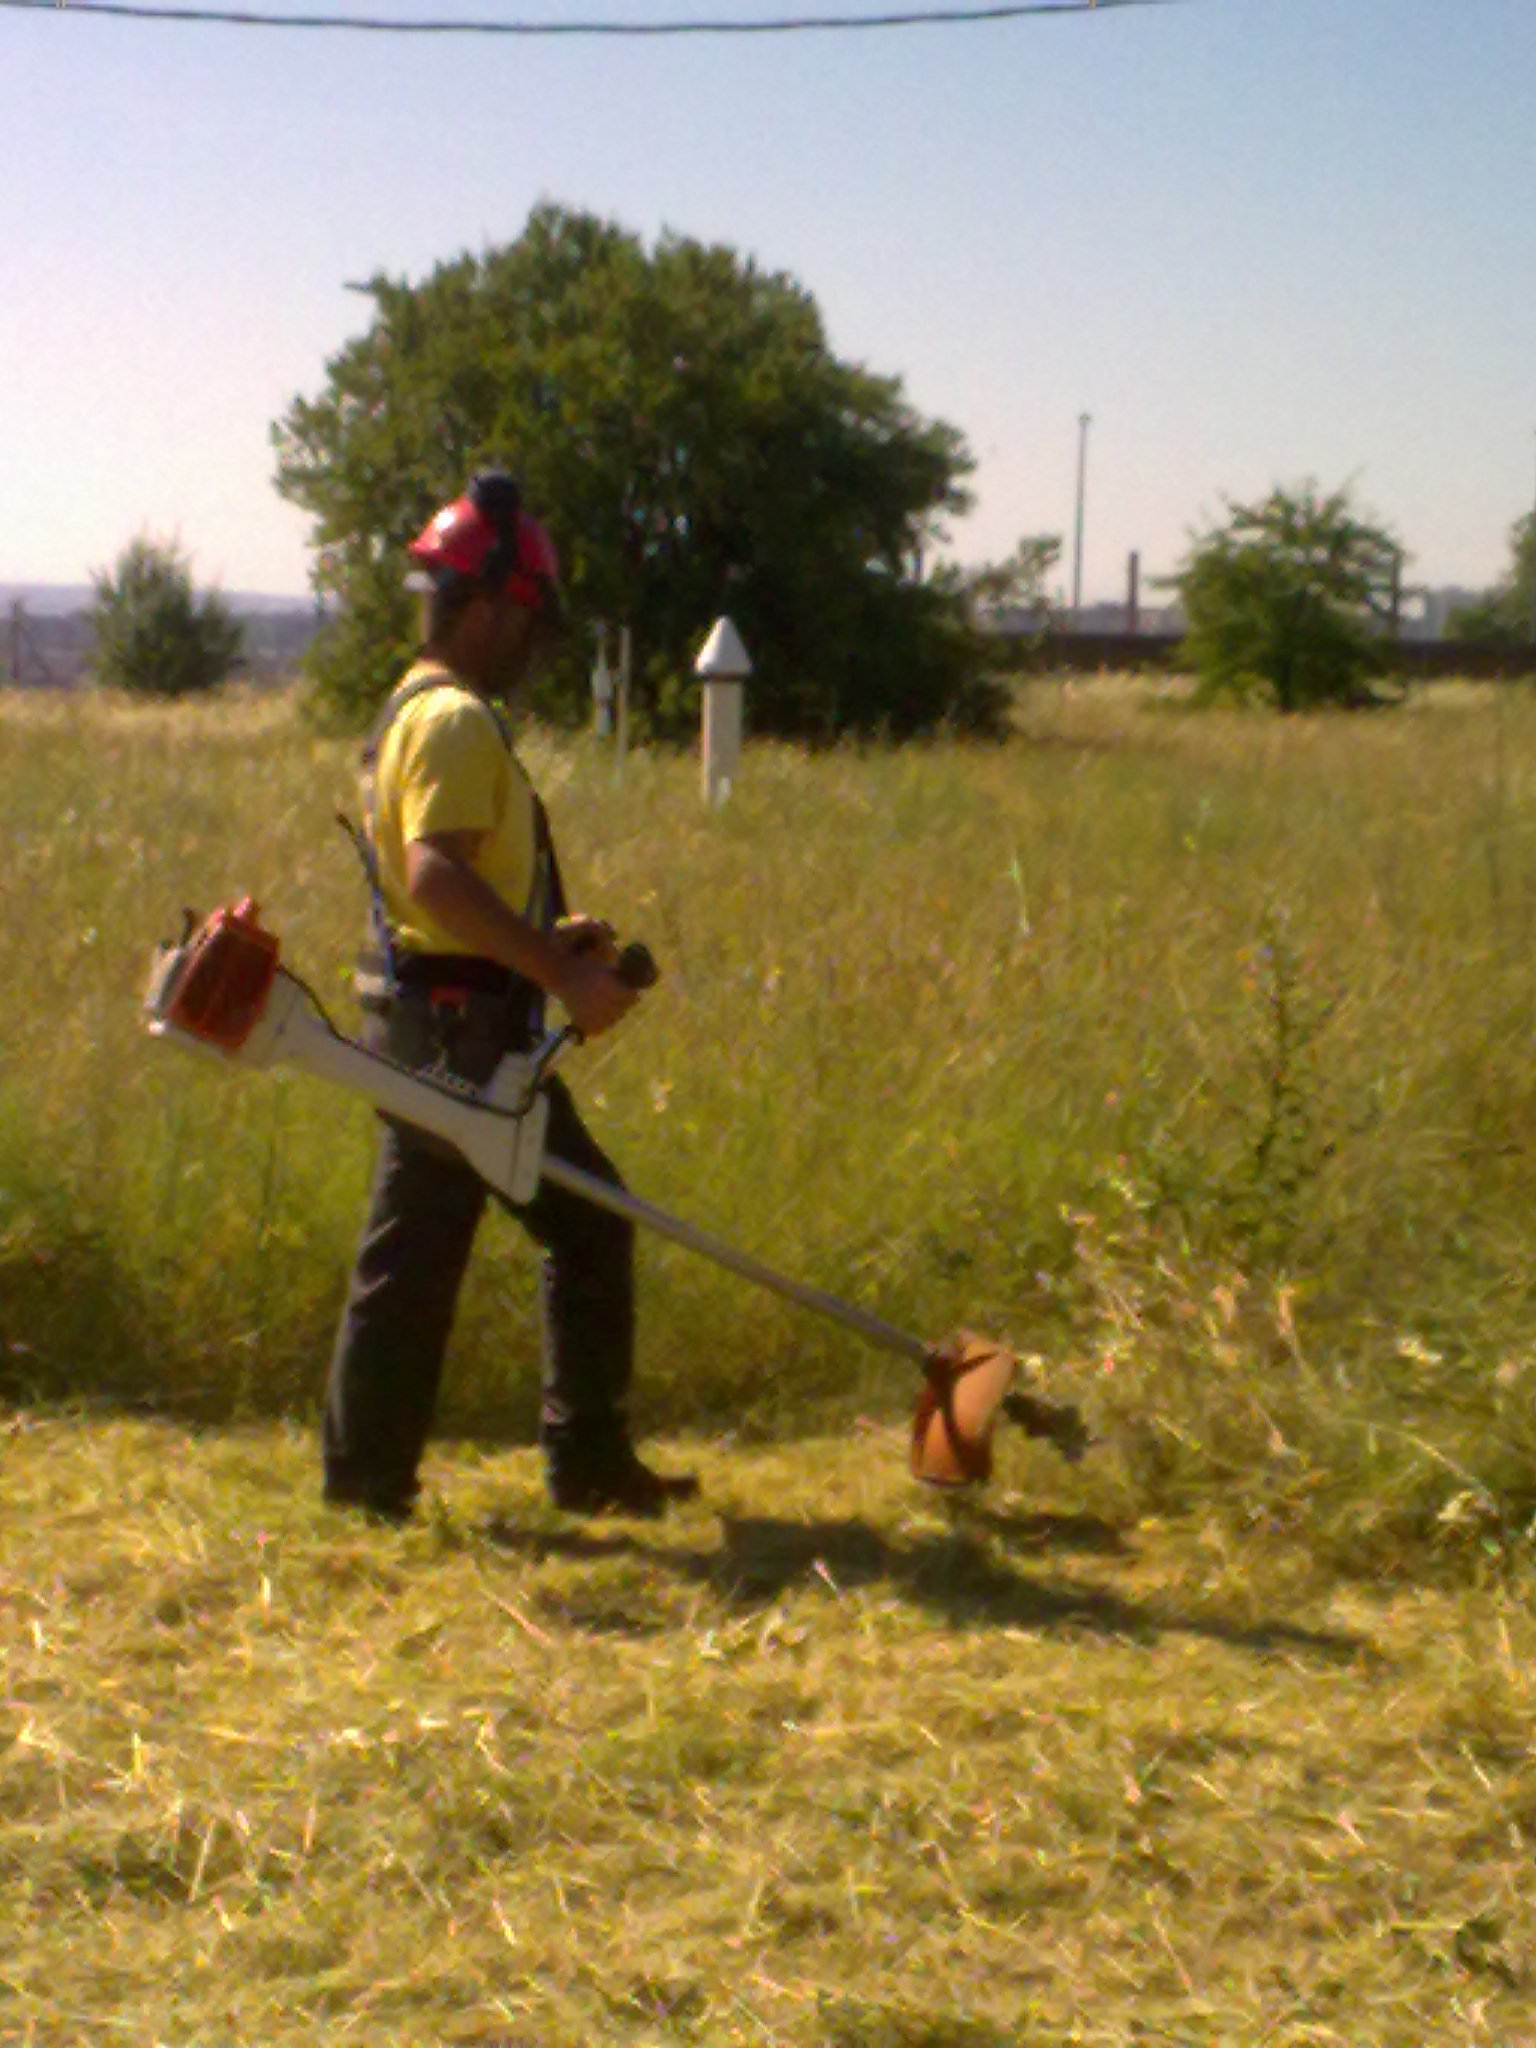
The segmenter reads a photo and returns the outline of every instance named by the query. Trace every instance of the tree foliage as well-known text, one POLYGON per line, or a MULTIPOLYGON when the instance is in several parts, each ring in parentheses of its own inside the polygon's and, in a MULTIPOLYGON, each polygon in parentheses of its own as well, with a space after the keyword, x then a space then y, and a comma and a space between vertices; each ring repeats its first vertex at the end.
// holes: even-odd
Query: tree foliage
POLYGON ((597 622, 629 623, 637 650, 636 713, 655 723, 694 715, 693 657, 714 617, 729 611, 754 658, 749 715, 757 731, 923 730, 947 719, 974 724, 997 708, 980 678, 980 642, 950 592, 916 581, 908 567, 946 514, 963 509, 970 458, 954 428, 916 415, 897 380, 836 359, 811 296, 784 274, 764 272, 729 249, 666 234, 649 251, 635 235, 591 215, 542 205, 512 245, 444 263, 418 284, 374 276, 372 325, 331 360, 321 395, 297 399, 274 428, 279 492, 313 516, 319 593, 339 608, 314 662, 319 695, 332 710, 357 717, 389 687, 410 644, 412 613, 401 587, 404 544, 480 465, 511 466, 561 547, 568 606, 577 628, 566 658, 544 681, 541 709, 578 714, 597 622))
POLYGON ((1021 537, 1010 554, 1000 561, 966 568, 948 566, 935 577, 961 596, 977 626, 994 629, 1005 622, 1039 632, 1047 631, 1057 619, 1058 609, 1046 581, 1059 562, 1062 544, 1059 536, 1030 535, 1021 537))
POLYGON ((1536 512, 1517 520, 1510 534, 1511 563, 1503 579, 1490 591, 1452 613, 1447 625, 1452 637, 1491 644, 1506 645, 1536 641, 1536 512))
POLYGON ((1354 512, 1345 491, 1322 497, 1313 484, 1296 491, 1274 490, 1262 504, 1241 505, 1229 500, 1227 522, 1196 538, 1182 568, 1169 580, 1180 595, 1189 623, 1182 651, 1205 698, 1267 699, 1283 712, 1374 701, 1368 683, 1382 666, 1383 632, 1404 557, 1395 539, 1354 512))
POLYGON ((206 692, 226 681, 241 652, 244 631, 217 592, 197 593, 189 561, 178 545, 139 536, 124 549, 111 570, 93 574, 94 673, 98 684, 136 694, 173 697, 206 692))

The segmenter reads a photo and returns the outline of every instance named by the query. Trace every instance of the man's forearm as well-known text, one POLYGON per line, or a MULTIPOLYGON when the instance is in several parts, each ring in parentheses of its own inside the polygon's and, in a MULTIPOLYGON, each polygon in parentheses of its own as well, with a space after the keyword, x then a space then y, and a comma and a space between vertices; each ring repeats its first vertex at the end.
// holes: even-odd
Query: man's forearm
POLYGON ((511 909, 475 868, 435 848, 417 842, 411 849, 409 880, 412 898, 437 924, 450 934, 461 951, 494 960, 552 993, 557 992, 565 962, 562 954, 534 924, 511 909))

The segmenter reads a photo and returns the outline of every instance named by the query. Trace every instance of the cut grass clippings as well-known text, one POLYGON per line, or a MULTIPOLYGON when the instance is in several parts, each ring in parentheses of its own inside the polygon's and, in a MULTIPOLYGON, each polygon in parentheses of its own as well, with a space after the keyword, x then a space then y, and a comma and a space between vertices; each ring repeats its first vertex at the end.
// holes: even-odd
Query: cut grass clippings
POLYGON ((545 1506, 532 1453, 439 1455, 422 1521, 403 1532, 345 1518, 317 1504, 314 1443, 279 1425, 191 1436, 168 1424, 40 1412, 17 1417, 3 1449, 0 2041, 57 2048, 87 2040, 153 2048, 296 2048, 325 2043, 677 2043, 999 2048, 1034 2042, 1228 2048, 1529 2040, 1536 1618, 1524 1592, 1339 1589, 1296 1550, 1174 1524, 1116 1528, 1088 1511, 1036 1451, 1010 1447, 997 1489, 962 1503, 911 1488, 892 1431, 778 1451, 704 1447, 705 1503, 661 1525, 572 1522, 545 1506))

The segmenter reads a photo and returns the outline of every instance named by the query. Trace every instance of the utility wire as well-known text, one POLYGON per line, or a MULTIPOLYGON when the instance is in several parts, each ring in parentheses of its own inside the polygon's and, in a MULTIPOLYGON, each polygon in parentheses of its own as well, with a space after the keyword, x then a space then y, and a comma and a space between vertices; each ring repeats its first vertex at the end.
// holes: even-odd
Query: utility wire
POLYGON ((755 35, 975 24, 1035 16, 1059 16, 1124 7, 1180 4, 1180 0, 1018 0, 1009 4, 944 9, 920 8, 899 12, 735 20, 565 21, 442 19, 392 19, 334 14, 291 15, 209 7, 136 5, 132 0, 0 0, 0 8, 159 22, 215 24, 259 28, 347 31, 378 34, 499 36, 506 37, 632 37, 755 35))

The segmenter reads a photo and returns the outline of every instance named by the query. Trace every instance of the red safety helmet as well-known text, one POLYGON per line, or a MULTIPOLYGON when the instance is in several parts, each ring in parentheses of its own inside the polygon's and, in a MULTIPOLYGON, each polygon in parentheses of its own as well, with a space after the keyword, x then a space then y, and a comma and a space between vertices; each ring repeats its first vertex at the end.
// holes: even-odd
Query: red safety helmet
POLYGON ((495 594, 505 593, 530 611, 543 612, 558 608, 559 560, 554 544, 544 527, 521 508, 516 482, 501 472, 488 472, 474 478, 467 493, 435 514, 407 552, 436 581, 449 577, 463 578, 495 594))

